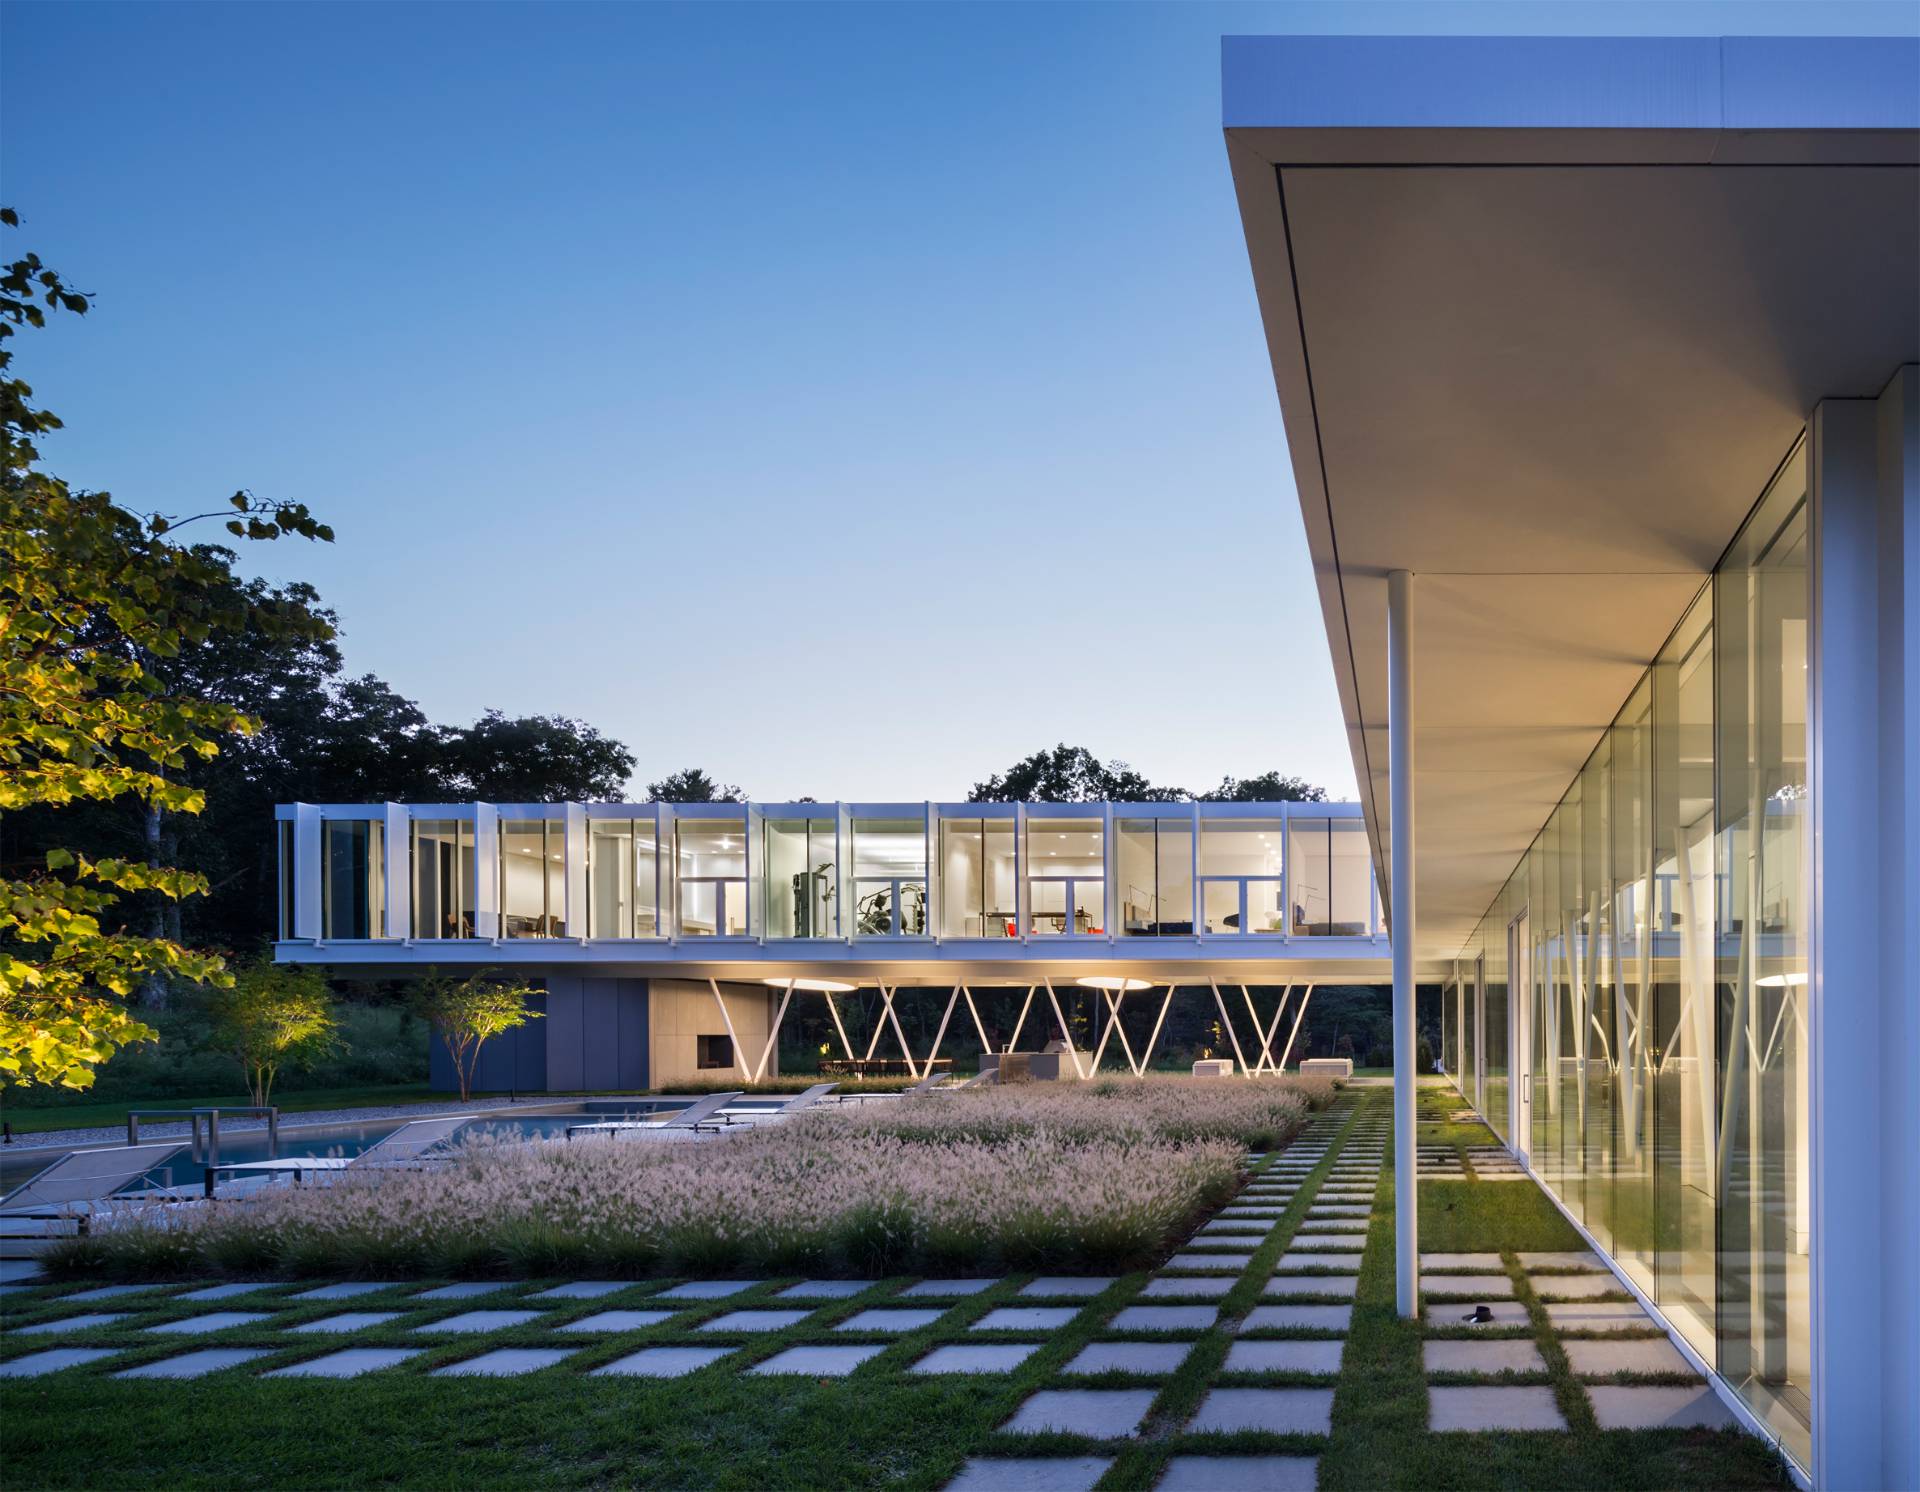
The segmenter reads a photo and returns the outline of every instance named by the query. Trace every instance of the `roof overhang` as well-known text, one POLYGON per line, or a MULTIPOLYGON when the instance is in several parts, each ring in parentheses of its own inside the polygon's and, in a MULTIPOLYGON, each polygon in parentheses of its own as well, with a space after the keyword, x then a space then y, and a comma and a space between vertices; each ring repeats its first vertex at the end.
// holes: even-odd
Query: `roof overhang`
POLYGON ((1415 572, 1417 956, 1422 967, 1457 954, 1823 397, 1875 395, 1899 366, 1920 355, 1920 46, 1910 39, 1226 38, 1222 64, 1226 138, 1349 738, 1383 889, 1387 878, 1386 574, 1415 572))

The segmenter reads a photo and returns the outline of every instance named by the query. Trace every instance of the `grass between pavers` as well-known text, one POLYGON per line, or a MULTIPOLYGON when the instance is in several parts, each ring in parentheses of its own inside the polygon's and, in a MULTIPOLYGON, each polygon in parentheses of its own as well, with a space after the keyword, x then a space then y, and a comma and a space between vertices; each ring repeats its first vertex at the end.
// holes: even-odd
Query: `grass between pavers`
MULTIPOLYGON (((737 1309, 806 1305, 770 1298, 792 1280, 771 1281, 723 1300, 690 1303, 674 1321, 640 1331, 570 1339, 556 1325, 607 1309, 647 1306, 662 1281, 596 1299, 555 1303, 541 1323, 468 1337, 424 1338, 407 1327, 472 1309, 501 1309, 553 1281, 526 1282, 498 1295, 408 1310, 403 1319, 345 1337, 284 1338, 278 1330, 245 1326, 204 1337, 152 1338, 131 1321, 72 1337, 11 1339, 10 1349, 99 1344, 133 1348, 109 1363, 39 1379, 0 1381, 0 1431, 10 1487, 301 1487, 349 1485, 535 1487, 615 1484, 642 1487, 936 1487, 951 1477, 974 1447, 1089 1341, 1145 1280, 1136 1274, 1094 1300, 1061 1301, 1085 1310, 1010 1374, 923 1377, 904 1370, 936 1345, 1033 1339, 1037 1334, 969 1331, 988 1310, 1013 1302, 1026 1277, 1010 1276, 982 1294, 957 1300, 899 1300, 897 1279, 852 1298, 815 1305, 809 1319, 777 1333, 700 1333, 697 1324, 737 1309), (192 1382, 116 1382, 108 1372, 209 1345, 274 1346, 274 1356, 192 1382), (844 1379, 755 1378, 743 1370, 794 1344, 882 1344, 886 1350, 844 1379), (259 1372, 351 1346, 425 1347, 422 1355, 397 1368, 346 1381, 265 1380, 259 1372), (729 1358, 680 1379, 594 1378, 590 1370, 643 1347, 670 1344, 736 1347, 729 1358), (431 1379, 430 1370, 501 1347, 578 1347, 559 1365, 511 1379, 431 1379), (898 1336, 834 1331, 835 1323, 880 1303, 945 1308, 938 1322, 898 1336), (75 1426, 90 1427, 84 1454, 76 1454, 75 1426)), ((275 1314, 274 1328, 343 1312, 405 1308, 397 1292, 287 1306, 275 1314)), ((238 1297, 181 1310, 245 1309, 262 1297, 238 1297)))
MULTIPOLYGON (((420 1303, 410 1297, 438 1281, 409 1282, 391 1291, 326 1302, 289 1302, 309 1281, 209 1303, 179 1303, 177 1288, 62 1308, 70 1287, 40 1289, 5 1299, 9 1327, 81 1310, 128 1311, 129 1319, 90 1333, 0 1338, 5 1357, 67 1344, 120 1348, 116 1358, 42 1379, 0 1380, 0 1438, 13 1487, 114 1486, 224 1487, 358 1484, 532 1486, 939 1486, 986 1446, 1021 1455, 1131 1447, 1070 1436, 998 1436, 995 1429, 1041 1386, 1162 1386, 1161 1377, 1117 1374, 1061 1379, 1065 1364, 1094 1338, 1165 1340, 1163 1335, 1110 1330, 1112 1315, 1137 1298, 1146 1276, 1127 1276, 1094 1300, 1062 1299, 1081 1311, 1067 1327, 1049 1332, 973 1332, 967 1327, 997 1305, 1047 1303, 1017 1295, 1028 1276, 1012 1275, 981 1295, 950 1301, 900 1299, 897 1279, 843 1301, 814 1304, 809 1319, 778 1332, 735 1336, 695 1331, 699 1323, 738 1309, 805 1305, 772 1298, 792 1280, 776 1279, 722 1300, 684 1304, 673 1320, 645 1330, 573 1338, 555 1327, 604 1310, 652 1307, 671 1280, 646 1281, 592 1300, 552 1302, 540 1322, 466 1337, 432 1338, 408 1328, 473 1310, 510 1308, 556 1280, 517 1282, 472 1300, 420 1303), (791 1345, 865 1342, 887 1348, 844 1380, 753 1379, 741 1370, 791 1345), (958 1377, 909 1375, 904 1369, 936 1345, 1035 1339, 1043 1345, 1010 1374, 958 1377), (680 1380, 592 1378, 589 1370, 646 1346, 672 1343, 738 1347, 731 1357, 680 1380), (424 1348, 408 1364, 351 1381, 262 1380, 260 1372, 351 1346, 424 1348), (208 1346, 271 1346, 274 1355, 192 1382, 115 1382, 111 1372, 208 1346), (431 1369, 505 1347, 564 1346, 580 1349, 556 1366, 511 1379, 429 1379, 431 1369), (946 1307, 935 1324, 897 1337, 835 1332, 834 1323, 879 1303, 946 1307), (271 1301, 273 1320, 202 1337, 153 1337, 138 1328, 182 1315, 261 1308, 271 1301), (346 1336, 285 1337, 279 1328, 348 1311, 403 1310, 400 1319, 346 1336), (84 1458, 73 1456, 72 1426, 99 1423, 110 1427, 84 1458)), ((1154 1422, 1183 1423, 1229 1343, 1219 1331, 1206 1334, 1156 1400, 1154 1422)), ((1234 1288, 1244 1311, 1309 1203, 1305 1185, 1234 1288)), ((1226 1437, 1221 1445, 1302 1446, 1301 1437, 1226 1437)), ((1145 1474, 1150 1482, 1172 1449, 1161 1449, 1145 1474)))
POLYGON ((1529 1181, 1497 1182, 1422 1180, 1417 1187, 1420 1247, 1423 1252, 1470 1252, 1587 1250, 1587 1245, 1539 1187, 1529 1181))
MULTIPOLYGON (((1565 1222, 1531 1183, 1423 1182, 1420 1244, 1423 1251, 1498 1252, 1529 1315, 1532 1327, 1492 1332, 1496 1336, 1533 1338, 1547 1363, 1548 1373, 1505 1381, 1550 1383, 1569 1428, 1566 1432, 1431 1433, 1426 1429, 1427 1385, 1423 1367, 1421 1323, 1400 1318, 1395 1305, 1393 1174, 1390 1165, 1379 1207, 1368 1234, 1350 1334, 1334 1406, 1332 1441, 1319 1464, 1319 1488, 1517 1489, 1592 1487, 1638 1489, 1790 1487, 1784 1463, 1761 1441, 1736 1431, 1672 1430, 1600 1432, 1592 1408, 1515 1257, 1516 1251, 1581 1246, 1518 1241, 1502 1231, 1510 1222, 1525 1239, 1545 1234, 1536 1204, 1514 1199, 1515 1193, 1531 1193, 1564 1228, 1565 1222), (1469 1193, 1440 1211, 1444 1232, 1430 1236, 1425 1200, 1443 1191, 1469 1193)), ((1486 1335, 1462 1328, 1443 1330, 1450 1337, 1486 1335)))

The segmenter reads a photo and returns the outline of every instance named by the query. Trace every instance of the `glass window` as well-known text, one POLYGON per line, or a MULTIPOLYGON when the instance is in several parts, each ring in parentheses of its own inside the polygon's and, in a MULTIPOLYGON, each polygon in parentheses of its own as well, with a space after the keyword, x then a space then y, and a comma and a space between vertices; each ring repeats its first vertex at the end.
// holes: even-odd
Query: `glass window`
POLYGON ((1288 926, 1282 901, 1282 863, 1285 826, 1281 820, 1227 818, 1201 820, 1198 856, 1204 931, 1213 934, 1285 932, 1288 926))
POLYGON ((1027 824, 1030 922, 1033 933, 1045 935, 1084 935, 1104 933, 1104 877, 1103 826, 1099 820, 1036 819, 1027 824))
POLYGON ((1127 936, 1190 936, 1193 932, 1193 827, 1190 821, 1170 819, 1119 819, 1115 820, 1116 904, 1120 931, 1127 936))
POLYGON ((1613 1252, 1649 1293, 1655 1292, 1652 1184, 1653 1048, 1651 880, 1652 824, 1652 685, 1644 679, 1610 730, 1612 768, 1611 851, 1610 882, 1614 891, 1611 917, 1614 1021, 1618 1044, 1614 1090, 1615 1153, 1612 1210, 1613 1252))
POLYGON ((1716 870, 1723 895, 1717 953, 1719 1085, 1719 1370, 1806 1461, 1810 1412, 1808 1094, 1809 1090, 1805 1007, 1809 910, 1806 880, 1808 571, 1805 455, 1796 451, 1739 534, 1714 583, 1715 769, 1716 870))
POLYGON ((855 933, 860 936, 922 936, 929 932, 927 897, 927 841, 925 825, 921 820, 856 819, 852 821, 852 856, 855 933))
POLYGON ((503 935, 509 938, 566 936, 565 825, 562 819, 502 819, 499 824, 500 852, 500 904, 503 935))
POLYGON ((1017 937, 1016 834, 1014 818, 942 819, 940 826, 941 868, 941 934, 946 937, 1017 937))
POLYGON ((680 818, 675 821, 680 936, 744 936, 749 935, 745 820, 743 816, 720 818, 680 818))
POLYGON ((1653 892, 1649 910, 1653 929, 1654 1198, 1655 1298, 1691 1343, 1712 1360, 1715 1260, 1715 1081, 1713 953, 1717 895, 1711 847, 1713 796, 1712 602, 1703 594, 1657 659, 1653 671, 1653 892))
POLYGON ((595 819, 588 822, 588 938, 631 938, 637 935, 634 896, 637 884, 635 869, 636 847, 635 821, 628 819, 595 819))
POLYGON ((413 937, 417 939, 470 938, 475 936, 476 870, 473 824, 466 820, 414 820, 412 824, 412 857, 413 887, 412 910, 413 937))
POLYGON ((1325 818, 1297 818, 1289 821, 1287 841, 1291 931, 1296 935, 1326 934, 1333 930, 1333 885, 1330 820, 1325 818))
POLYGON ((837 820, 828 817, 778 821, 768 820, 764 826, 766 854, 766 936, 778 938, 835 937, 839 932, 837 820))
POLYGON ((322 936, 329 939, 356 939, 377 938, 386 936, 383 840, 384 825, 378 820, 338 819, 322 821, 322 936))
POLYGON ((296 937, 295 900, 295 822, 283 819, 277 823, 278 873, 278 937, 283 940, 296 937))
POLYGON ((1329 933, 1341 936, 1364 936, 1369 933, 1371 921, 1371 864, 1364 820, 1359 817, 1326 819, 1328 834, 1329 933))
POLYGON ((657 821, 650 817, 634 820, 633 871, 634 937, 657 937, 663 932, 661 882, 665 854, 657 821))

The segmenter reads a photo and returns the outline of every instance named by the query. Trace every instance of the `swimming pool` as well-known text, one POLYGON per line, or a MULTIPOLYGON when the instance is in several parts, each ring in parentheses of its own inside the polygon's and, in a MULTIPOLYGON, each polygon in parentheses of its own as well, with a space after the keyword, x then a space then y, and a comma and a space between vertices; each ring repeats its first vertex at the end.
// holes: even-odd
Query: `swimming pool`
MULTIPOLYGON (((688 1096, 660 1095, 561 1101, 479 1112, 456 1136, 477 1133, 528 1140, 562 1138, 567 1126, 587 1120, 654 1120, 681 1111, 697 1100, 688 1096)), ((354 1157, 401 1128, 410 1119, 405 1115, 351 1122, 300 1124, 297 1117, 281 1119, 278 1155, 282 1158, 310 1156, 354 1157)), ((70 1151, 48 1147, 0 1152, 0 1195, 4 1195, 70 1151)), ((206 1167, 183 1142, 183 1149, 175 1157, 152 1169, 130 1191, 154 1186, 201 1188, 206 1167)), ((266 1128, 223 1131, 218 1160, 223 1163, 271 1159, 266 1128)), ((743 1109, 779 1107, 786 1095, 741 1098, 732 1106, 743 1109)), ((75 1149, 111 1148, 89 1144, 75 1149)))

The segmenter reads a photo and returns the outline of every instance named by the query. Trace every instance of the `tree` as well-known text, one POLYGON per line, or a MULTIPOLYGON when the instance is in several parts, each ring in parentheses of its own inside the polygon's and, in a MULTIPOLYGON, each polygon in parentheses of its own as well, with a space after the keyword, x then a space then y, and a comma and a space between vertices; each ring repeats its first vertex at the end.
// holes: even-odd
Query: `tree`
POLYGON ((1328 800, 1326 791, 1296 776, 1284 776, 1276 772, 1268 772, 1259 776, 1241 779, 1226 775, 1217 789, 1196 795, 1198 801, 1207 802, 1289 801, 1298 802, 1320 802, 1328 800))
MULTIPOLYGON (((47 310, 84 314, 90 302, 30 253, 0 270, 0 770, 0 812, 133 800, 163 812, 195 814, 205 805, 204 792, 178 779, 188 764, 217 756, 220 736, 248 734, 255 722, 233 705, 170 691, 151 663, 247 623, 246 612, 221 594, 222 571, 201 552, 175 544, 168 535, 214 512, 179 519, 121 509, 106 493, 76 492, 41 468, 33 437, 61 426, 57 417, 31 404, 32 387, 13 375, 10 340, 22 326, 44 327, 47 310)), ((0 1081, 88 1087, 98 1066, 127 1043, 157 1038, 124 1004, 139 983, 160 975, 221 985, 229 979, 219 956, 191 950, 171 939, 108 930, 101 921, 123 893, 152 893, 173 900, 206 892, 205 877, 137 859, 87 855, 56 844, 44 851, 45 871, 0 882, 0 1081)), ((333 535, 300 504, 261 501, 242 491, 228 500, 226 528, 237 537, 265 540, 291 533, 329 542, 333 535)), ((13 211, 0 208, 0 222, 18 227, 13 211)))
POLYGON ((540 992, 536 987, 494 979, 486 972, 459 981, 430 972, 418 985, 414 995, 416 1008, 435 1030, 453 1062, 461 1100, 469 1100, 480 1051, 487 1040, 544 1015, 527 1007, 528 997, 540 992))
POLYGON ((973 802, 1008 802, 1184 801, 1190 795, 1179 789, 1153 787, 1144 776, 1118 760, 1103 763, 1084 747, 1069 748, 1063 742, 1052 750, 1036 752, 1003 772, 974 785, 967 798, 973 802))
POLYGON ((280 965, 262 961, 237 969, 230 984, 213 992, 208 1002, 216 1043, 230 1051, 243 1068, 254 1105, 267 1105, 278 1069, 288 1061, 310 1064, 339 1045, 329 985, 323 971, 316 967, 280 965))
POLYGON ((719 784, 701 769, 689 768, 671 774, 662 780, 648 785, 648 801, 677 803, 744 802, 746 797, 738 785, 719 784))
POLYGON ((635 761, 627 747, 581 722, 557 716, 534 716, 510 719, 498 710, 489 710, 474 726, 446 731, 441 744, 441 767, 453 798, 507 803, 555 800, 572 802, 622 800, 635 761))

